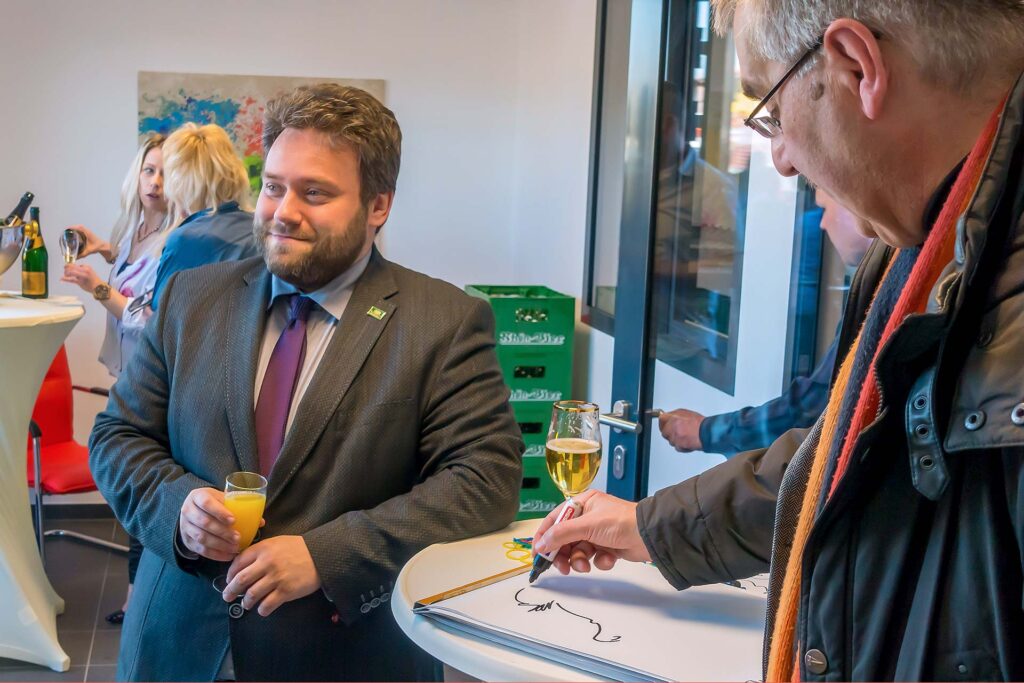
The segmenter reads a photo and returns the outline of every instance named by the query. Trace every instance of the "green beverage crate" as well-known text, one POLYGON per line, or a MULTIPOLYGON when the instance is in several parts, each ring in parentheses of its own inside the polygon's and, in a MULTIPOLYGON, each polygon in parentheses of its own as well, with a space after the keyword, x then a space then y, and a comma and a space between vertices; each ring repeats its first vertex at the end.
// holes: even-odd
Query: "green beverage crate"
POLYGON ((524 457, 524 480, 521 496, 519 519, 542 517, 562 501, 563 497, 547 474, 544 451, 553 402, 571 398, 575 302, 573 298, 542 286, 469 285, 465 292, 488 301, 495 315, 496 352, 510 395, 511 404, 526 446, 524 457))
POLYGON ((542 286, 516 286, 470 285, 464 289, 468 294, 487 300, 493 309, 496 321, 496 335, 499 347, 515 347, 566 352, 571 360, 572 355, 572 339, 575 323, 575 299, 542 286))

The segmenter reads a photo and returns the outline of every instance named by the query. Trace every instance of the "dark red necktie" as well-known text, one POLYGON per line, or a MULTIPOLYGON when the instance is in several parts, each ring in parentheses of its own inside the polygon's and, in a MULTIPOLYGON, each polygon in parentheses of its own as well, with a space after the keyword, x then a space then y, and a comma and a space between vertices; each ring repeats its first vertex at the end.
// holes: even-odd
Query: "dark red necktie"
POLYGON ((289 296, 289 308, 288 321, 273 350, 260 389, 255 411, 256 433, 260 472, 268 477, 277 459, 285 437, 289 412, 306 351, 306 324, 309 313, 315 302, 310 298, 294 294, 289 296))

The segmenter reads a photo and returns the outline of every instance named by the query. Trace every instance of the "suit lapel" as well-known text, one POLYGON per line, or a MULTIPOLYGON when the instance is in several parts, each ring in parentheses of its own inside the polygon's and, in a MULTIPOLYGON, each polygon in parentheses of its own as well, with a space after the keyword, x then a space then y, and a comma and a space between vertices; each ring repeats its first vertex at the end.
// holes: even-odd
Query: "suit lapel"
POLYGON ((254 419, 254 386, 260 349, 267 317, 267 308, 270 285, 270 275, 262 263, 245 274, 244 283, 232 291, 229 302, 227 319, 226 404, 228 422, 239 468, 243 471, 259 472, 254 419))
POLYGON ((332 339, 296 412, 293 423, 287 434, 280 454, 269 479, 268 507, 288 482, 309 456, 380 336, 393 317, 398 304, 387 299, 398 291, 387 263, 375 248, 366 270, 357 283, 332 339))

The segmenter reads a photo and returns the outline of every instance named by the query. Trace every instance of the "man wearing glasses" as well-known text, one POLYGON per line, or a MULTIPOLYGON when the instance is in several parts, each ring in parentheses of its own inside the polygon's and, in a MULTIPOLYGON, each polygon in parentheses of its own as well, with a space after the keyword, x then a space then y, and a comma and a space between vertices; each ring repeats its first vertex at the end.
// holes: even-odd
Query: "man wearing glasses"
POLYGON ((825 0, 712 0, 717 31, 734 31, 746 93, 763 98, 745 124, 771 140, 774 163, 782 176, 804 175, 872 225, 878 238, 853 281, 851 309, 840 334, 837 370, 825 413, 807 435, 790 431, 767 449, 742 455, 635 504, 593 492, 580 497, 585 514, 551 529, 548 519, 539 531, 538 551, 562 548, 555 565, 563 572, 610 568, 616 560, 652 560, 676 588, 747 577, 771 569, 765 648, 766 680, 1024 679, 1024 481, 1024 79, 1024 6, 1017 0, 890 0, 884 3, 825 0))

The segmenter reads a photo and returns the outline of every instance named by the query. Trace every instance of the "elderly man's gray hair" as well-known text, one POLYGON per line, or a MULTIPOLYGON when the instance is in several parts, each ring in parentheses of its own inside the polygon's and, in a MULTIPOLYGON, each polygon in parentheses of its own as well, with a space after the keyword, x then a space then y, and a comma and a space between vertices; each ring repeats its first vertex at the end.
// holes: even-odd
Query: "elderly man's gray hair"
POLYGON ((742 4, 749 16, 744 35, 736 36, 753 50, 756 56, 773 61, 788 62, 813 45, 833 20, 850 18, 861 22, 884 37, 904 44, 930 81, 959 92, 969 92, 972 85, 994 70, 1017 73, 1024 67, 1024 0, 712 0, 716 31, 723 34, 731 28, 737 7, 742 4))

